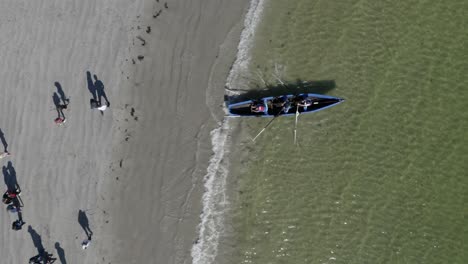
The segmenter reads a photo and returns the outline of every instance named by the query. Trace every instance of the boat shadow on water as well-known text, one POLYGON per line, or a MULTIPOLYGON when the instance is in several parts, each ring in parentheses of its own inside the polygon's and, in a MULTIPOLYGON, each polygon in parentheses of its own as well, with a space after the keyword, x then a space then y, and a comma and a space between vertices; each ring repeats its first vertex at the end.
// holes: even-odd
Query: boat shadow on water
POLYGON ((335 88, 336 84, 334 80, 305 81, 298 79, 293 82, 288 82, 280 83, 273 85, 269 85, 262 87, 258 86, 251 90, 247 90, 243 93, 239 95, 229 96, 225 94, 225 98, 226 105, 240 102, 248 100, 253 100, 265 97, 274 97, 283 95, 288 94, 296 94, 296 95, 305 93, 322 94, 326 94, 335 88))

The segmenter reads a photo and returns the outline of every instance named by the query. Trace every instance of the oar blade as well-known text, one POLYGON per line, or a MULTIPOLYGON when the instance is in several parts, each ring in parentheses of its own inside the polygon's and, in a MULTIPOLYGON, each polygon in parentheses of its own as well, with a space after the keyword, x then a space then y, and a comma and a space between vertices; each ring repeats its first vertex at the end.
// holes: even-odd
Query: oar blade
POLYGON ((266 128, 263 128, 252 140, 254 143, 256 139, 264 132, 266 128))
POLYGON ((298 119, 299 113, 300 115, 298 108, 299 110, 299 106, 296 106, 295 124, 294 131, 294 145, 298 144, 297 143, 297 127, 298 119))

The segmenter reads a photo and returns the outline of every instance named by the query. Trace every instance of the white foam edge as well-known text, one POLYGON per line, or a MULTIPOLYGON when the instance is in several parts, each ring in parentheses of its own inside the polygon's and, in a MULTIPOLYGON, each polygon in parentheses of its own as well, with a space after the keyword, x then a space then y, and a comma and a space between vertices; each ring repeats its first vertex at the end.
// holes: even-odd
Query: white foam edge
MULTIPOLYGON (((191 251, 192 261, 195 264, 205 264, 214 263, 218 252, 219 239, 224 230, 224 215, 228 207, 228 203, 226 199, 226 185, 228 173, 228 166, 227 162, 223 162, 224 157, 228 150, 229 120, 227 117, 216 128, 210 132, 213 154, 210 159, 206 174, 204 177, 204 186, 205 190, 202 199, 202 212, 200 216, 201 221, 198 227, 199 234, 197 241, 193 246, 191 251)), ((226 87, 231 88, 243 73, 248 71, 248 66, 250 62, 250 50, 253 45, 255 30, 260 22, 265 0, 251 0, 250 5, 244 21, 244 28, 242 31, 239 43, 237 56, 226 82, 226 87)))

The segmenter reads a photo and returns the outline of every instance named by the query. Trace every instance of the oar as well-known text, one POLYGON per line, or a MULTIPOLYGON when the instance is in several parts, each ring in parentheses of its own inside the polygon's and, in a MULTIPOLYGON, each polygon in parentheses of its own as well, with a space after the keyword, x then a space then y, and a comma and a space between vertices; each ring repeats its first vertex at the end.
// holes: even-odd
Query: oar
POLYGON ((296 109, 295 120, 294 135, 294 143, 296 146, 297 131, 297 127, 298 117, 300 113, 299 114, 298 107, 300 106, 297 106, 296 109))
POLYGON ((254 141, 255 143, 255 141, 258 137, 259 136, 263 133, 270 124, 284 111, 284 107, 278 112, 279 113, 275 115, 272 120, 271 119, 260 132, 254 137, 252 141, 254 141))
POLYGON ((270 119, 270 123, 269 121, 265 127, 264 125, 264 128, 254 137, 252 141, 254 141, 255 143, 255 141, 258 137, 259 136, 263 133, 266 129, 279 115, 276 115, 276 117, 275 115, 271 121, 270 119))

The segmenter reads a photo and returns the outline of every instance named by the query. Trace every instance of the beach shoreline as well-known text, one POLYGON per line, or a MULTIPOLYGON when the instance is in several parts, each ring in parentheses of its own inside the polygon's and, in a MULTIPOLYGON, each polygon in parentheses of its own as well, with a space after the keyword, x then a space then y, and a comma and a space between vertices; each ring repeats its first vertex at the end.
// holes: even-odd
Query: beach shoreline
POLYGON ((25 227, 17 233, 10 229, 15 216, 2 214, 0 231, 6 242, 0 248, 3 262, 21 263, 43 250, 52 253, 63 263, 191 263, 190 249, 196 240, 201 209, 202 181, 211 154, 210 133, 222 117, 223 84, 235 53, 235 43, 242 26, 242 17, 247 4, 246 0, 241 2, 197 1, 188 3, 141 1, 98 2, 92 1, 71 5, 56 2, 42 3, 19 3, 1 8, 5 27, 0 27, 0 34, 12 36, 2 44, 5 61, 1 64, 5 86, 1 109, 4 117, 0 126, 12 156, 2 160, 3 166, 13 166, 23 191, 25 227), (66 122, 61 128, 55 124, 52 95, 56 89, 53 82, 59 82, 65 93, 71 99, 66 122), (95 83, 94 75, 103 83, 111 107, 102 113, 89 109, 90 83, 95 83), (78 217, 79 209, 85 213, 93 234, 90 246, 83 252, 80 243, 87 238, 78 217))

